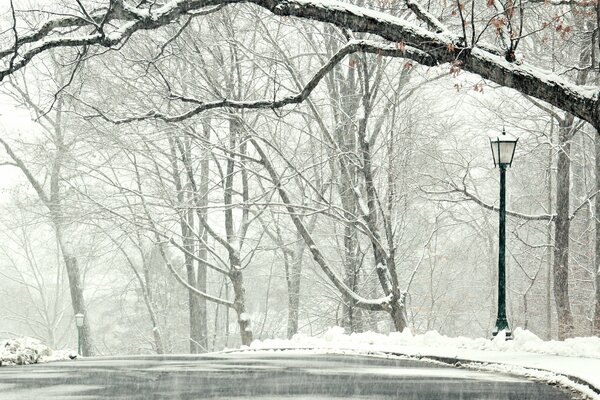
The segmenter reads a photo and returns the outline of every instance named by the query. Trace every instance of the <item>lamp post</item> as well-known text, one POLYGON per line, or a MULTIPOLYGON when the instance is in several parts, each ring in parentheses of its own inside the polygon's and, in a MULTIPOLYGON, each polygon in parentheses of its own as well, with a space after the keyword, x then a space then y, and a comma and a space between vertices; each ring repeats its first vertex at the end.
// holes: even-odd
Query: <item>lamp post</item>
POLYGON ((500 170, 500 199, 499 222, 499 244, 498 267, 498 297, 497 318, 493 334, 494 338, 500 331, 506 331, 506 338, 511 340, 512 336, 506 316, 506 279, 505 256, 505 231, 506 209, 505 189, 506 183, 506 169, 511 166, 516 146, 518 139, 506 134, 505 130, 503 129, 502 135, 490 138, 490 141, 494 163, 500 170))
POLYGON ((81 343, 81 330, 84 324, 84 320, 85 316, 81 313, 77 313, 75 316, 75 320, 77 328, 78 336, 78 354, 80 355, 82 354, 81 343))

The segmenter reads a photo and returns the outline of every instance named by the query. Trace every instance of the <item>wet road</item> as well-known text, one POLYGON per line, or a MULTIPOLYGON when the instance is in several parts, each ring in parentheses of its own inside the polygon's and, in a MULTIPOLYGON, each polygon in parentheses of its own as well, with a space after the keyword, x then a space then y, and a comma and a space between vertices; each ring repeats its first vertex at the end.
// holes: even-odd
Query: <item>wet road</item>
POLYGON ((43 400, 48 399, 205 399, 272 399, 317 400, 346 398, 365 399, 545 399, 571 399, 570 394, 561 389, 548 385, 514 377, 447 367, 421 361, 383 359, 364 356, 336 355, 304 355, 282 352, 245 353, 198 356, 99 358, 16 367, 0 367, 0 400, 25 399, 43 400))

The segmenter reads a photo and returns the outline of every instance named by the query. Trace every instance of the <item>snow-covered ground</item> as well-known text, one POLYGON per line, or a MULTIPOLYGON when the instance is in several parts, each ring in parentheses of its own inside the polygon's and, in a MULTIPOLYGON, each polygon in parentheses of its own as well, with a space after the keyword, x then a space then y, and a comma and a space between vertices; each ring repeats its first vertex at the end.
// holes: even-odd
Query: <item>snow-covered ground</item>
POLYGON ((573 338, 562 341, 544 341, 529 331, 517 328, 513 333, 513 340, 505 341, 502 331, 494 340, 479 338, 475 339, 464 337, 448 337, 432 331, 414 336, 408 329, 401 333, 397 332, 386 335, 369 332, 346 335, 343 328, 333 327, 317 338, 299 334, 289 340, 273 339, 252 342, 249 350, 293 349, 306 351, 347 352, 366 353, 385 356, 404 356, 435 360, 468 368, 509 373, 562 385, 580 391, 592 399, 600 400, 600 338, 596 337, 573 338))
POLYGON ((43 344, 40 341, 27 337, 4 340, 0 340, 0 366, 33 364, 43 362, 71 359, 76 357, 77 353, 72 350, 54 350, 43 344))
MULTIPOLYGON (((502 333, 492 340, 482 338, 452 337, 443 336, 434 331, 416 335, 407 330, 401 333, 395 332, 387 335, 370 332, 350 334, 345 334, 343 328, 333 327, 318 338, 299 334, 289 340, 275 339, 254 342, 242 350, 265 351, 284 349, 298 352, 317 353, 367 354, 384 357, 407 357, 431 360, 466 368, 506 373, 529 377, 574 389, 584 394, 591 399, 600 400, 600 338, 596 337, 574 338, 563 341, 545 341, 528 331, 517 328, 513 333, 513 340, 505 341, 502 333)), ((19 365, 69 359, 76 357, 76 352, 69 350, 53 350, 32 338, 19 338, 0 341, 0 365, 19 365)))

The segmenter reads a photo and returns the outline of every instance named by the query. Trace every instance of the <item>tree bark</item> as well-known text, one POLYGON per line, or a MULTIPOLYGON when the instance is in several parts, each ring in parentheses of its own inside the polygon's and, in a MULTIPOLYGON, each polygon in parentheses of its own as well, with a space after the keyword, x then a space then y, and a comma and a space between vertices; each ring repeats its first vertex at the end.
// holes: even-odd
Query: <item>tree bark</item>
MULTIPOLYGON (((595 273, 595 294, 594 301, 593 334, 600 337, 600 195, 596 195, 595 200, 595 262, 593 270, 595 273)), ((596 191, 600 191, 600 134, 595 134, 595 175, 596 191)))
POLYGON ((128 255, 125 249, 118 242, 111 238, 114 244, 118 247, 125 257, 136 277, 140 286, 144 303, 148 312, 151 324, 155 350, 157 354, 164 354, 165 350, 159 320, 157 315, 156 308, 153 297, 153 291, 150 273, 150 268, 147 257, 142 248, 142 241, 140 231, 136 231, 136 238, 138 242, 136 245, 139 251, 142 262, 142 269, 143 275, 140 275, 133 261, 128 255))
MULTIPOLYGON (((246 297, 241 267, 241 263, 238 246, 241 245, 241 238, 236 238, 234 224, 232 204, 233 196, 233 182, 235 167, 235 162, 233 154, 227 158, 224 194, 224 202, 225 226, 227 241, 229 244, 228 250, 229 258, 229 276, 232 283, 234 294, 234 303, 233 308, 236 310, 242 345, 250 345, 253 339, 253 335, 250 317, 246 309, 246 297)), ((241 122, 238 116, 234 115, 229 118, 230 151, 234 152, 241 130, 241 122)))
MULTIPOLYGON (((199 193, 194 194, 199 197, 198 217, 201 221, 200 228, 200 241, 198 251, 197 276, 196 287, 204 293, 207 289, 207 267, 206 263, 199 260, 208 260, 208 251, 207 247, 208 233, 204 226, 207 221, 208 191, 209 183, 210 149, 207 145, 203 145, 200 164, 200 178, 199 193)), ((205 298, 198 298, 198 312, 199 328, 197 341, 199 346, 207 351, 208 347, 207 314, 207 302, 205 298)), ((204 140, 208 143, 210 139, 210 120, 203 122, 203 134, 204 140)))
POLYGON ((81 35, 81 26, 97 27, 97 22, 69 16, 56 18, 46 22, 36 31, 21 35, 8 48, 0 49, 0 58, 8 65, 0 70, 0 80, 25 67, 40 54, 52 49, 97 45, 107 47, 117 46, 128 39, 134 31, 155 29, 174 22, 184 15, 197 14, 207 7, 250 2, 264 8, 279 16, 306 18, 331 24, 354 31, 377 35, 393 43, 406 43, 420 52, 407 52, 407 56, 421 63, 423 54, 427 53, 429 59, 434 58, 438 64, 457 62, 466 70, 503 86, 515 89, 524 94, 538 98, 593 124, 600 119, 600 103, 599 90, 589 90, 570 83, 561 78, 529 66, 506 61, 508 55, 493 47, 477 43, 472 48, 465 45, 464 38, 445 29, 439 32, 425 29, 395 16, 337 1, 275 0, 191 0, 175 2, 171 7, 157 7, 151 10, 141 10, 122 2, 113 2, 108 10, 93 11, 94 18, 103 22, 122 20, 110 36, 96 28, 92 34, 81 35), (65 36, 65 30, 76 33, 65 36), (10 62, 10 58, 18 54, 17 58, 10 62))
MULTIPOLYGON (((149 315, 152 326, 152 332, 154 340, 155 346, 155 350, 157 354, 165 354, 165 349, 161 332, 158 319, 153 301, 152 291, 149 286, 149 280, 146 276, 145 284, 142 285, 142 289, 144 298, 149 315)), ((144 272, 145 276, 150 274, 147 273, 147 265, 144 265, 144 272)))
MULTIPOLYGON (((552 242, 552 228, 551 224, 548 224, 546 230, 546 237, 548 246, 546 252, 547 266, 545 286, 546 296, 545 302, 546 326, 546 339, 551 341, 552 337, 552 284, 552 261, 553 249, 550 245, 552 242)), ((553 204, 553 154, 554 150, 552 144, 554 137, 554 120, 551 120, 549 139, 550 145, 548 151, 547 178, 548 180, 547 188, 548 192, 548 213, 552 214, 554 205, 553 204)))
POLYGON ((299 233, 297 233, 297 239, 298 243, 295 249, 290 268, 288 280, 288 313, 287 336, 289 338, 298 333, 299 323, 300 296, 302 265, 305 245, 299 233))
POLYGON ((238 325, 240 330, 240 334, 242 345, 249 346, 253 340, 253 335, 250 317, 246 308, 246 297, 242 272, 236 269, 230 273, 230 277, 234 291, 234 308, 237 314, 238 325))
MULTIPOLYGON (((595 254, 595 306, 593 322, 593 332, 596 336, 600 336, 600 193, 596 195, 595 202, 595 227, 596 231, 595 254)), ((595 170, 596 190, 600 192, 600 111, 594 126, 596 130, 595 141, 595 170)), ((596 29, 600 29, 600 2, 596 2, 596 29)), ((598 50, 600 50, 600 39, 596 42, 598 50)), ((596 83, 598 83, 600 79, 598 74, 596 74, 596 83)), ((592 48, 592 52, 596 51, 592 48)))
MULTIPOLYGON (((357 210, 355 188, 357 184, 356 168, 347 162, 345 154, 355 154, 357 150, 355 120, 360 101, 360 91, 355 74, 356 67, 350 67, 347 76, 343 75, 340 68, 333 69, 334 81, 338 84, 330 85, 330 95, 334 106, 333 114, 335 118, 335 137, 342 153, 339 157, 339 162, 345 164, 341 168, 346 170, 348 174, 339 174, 337 178, 340 198, 345 217, 349 221, 354 220, 357 210), (334 79, 338 74, 340 79, 334 79)), ((359 277, 357 228, 349 223, 345 223, 343 229, 344 233, 343 240, 344 246, 343 259, 344 279, 347 286, 355 293, 359 294, 360 281, 359 277)), ((343 308, 342 326, 349 332, 358 332, 362 330, 361 310, 351 303, 344 301, 343 308)), ((360 61, 356 55, 350 55, 349 65, 355 65, 360 61)))
MULTIPOLYGON (((202 332, 206 328, 205 321, 202 320, 202 316, 200 302, 200 297, 196 295, 190 290, 188 290, 189 314, 189 345, 190 353, 195 354, 207 351, 206 342, 206 335, 202 332)), ((186 211, 185 224, 182 228, 185 266, 187 275, 187 282, 195 288, 203 290, 197 287, 198 279, 196 272, 193 255, 196 249, 193 230, 194 226, 194 213, 192 207, 186 211)))
POLYGON ((60 247, 66 267, 68 277, 72 306, 74 314, 84 314, 83 326, 79 328, 79 339, 81 344, 82 356, 93 356, 93 344, 92 340, 88 314, 83 294, 83 288, 81 280, 81 275, 76 257, 70 253, 70 251, 64 243, 63 237, 60 227, 56 227, 56 231, 60 247))
POLYGON ((191 185, 186 185, 184 189, 184 183, 178 161, 180 157, 184 168, 186 172, 190 167, 191 153, 189 139, 182 143, 181 138, 169 137, 171 164, 171 172, 177 194, 177 201, 182 209, 177 211, 180 213, 180 227, 182 238, 184 262, 186 273, 187 282, 190 287, 188 291, 189 348, 190 353, 195 354, 206 351, 206 335, 202 335, 202 330, 206 328, 205 321, 203 326, 200 310, 200 299, 191 288, 197 288, 197 276, 194 263, 195 263, 194 256, 196 248, 194 236, 195 221, 193 204, 195 194, 191 185), (179 151, 181 157, 177 156, 179 151))
POLYGON ((554 279, 554 292, 558 318, 558 336, 560 340, 573 336, 574 325, 569 296, 569 244, 570 222, 569 214, 570 198, 570 149, 571 129, 573 121, 573 117, 569 115, 561 124, 559 130, 559 148, 557 160, 556 201, 555 240, 553 271, 554 279))

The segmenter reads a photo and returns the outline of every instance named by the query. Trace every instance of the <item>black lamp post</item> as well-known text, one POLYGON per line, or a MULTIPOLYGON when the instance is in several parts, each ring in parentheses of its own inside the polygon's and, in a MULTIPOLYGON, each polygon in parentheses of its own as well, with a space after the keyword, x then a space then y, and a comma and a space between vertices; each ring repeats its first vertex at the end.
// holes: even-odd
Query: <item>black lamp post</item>
POLYGON ((499 246, 498 269, 498 306, 496 323, 493 333, 494 338, 500 331, 506 331, 506 338, 510 339, 512 336, 506 316, 506 279, 505 256, 505 231, 506 209, 505 189, 506 183, 506 168, 511 166, 516 146, 518 139, 506 134, 504 128, 501 136, 490 138, 490 142, 495 166, 499 167, 500 171, 500 201, 499 224, 499 246))
POLYGON ((78 355, 82 355, 81 342, 81 330, 84 324, 84 318, 85 318, 84 314, 80 313, 79 313, 75 315, 75 320, 77 328, 78 336, 78 355))

